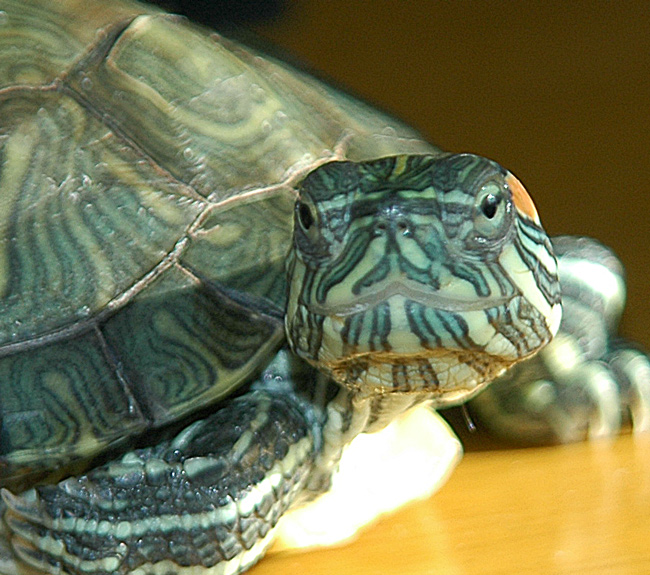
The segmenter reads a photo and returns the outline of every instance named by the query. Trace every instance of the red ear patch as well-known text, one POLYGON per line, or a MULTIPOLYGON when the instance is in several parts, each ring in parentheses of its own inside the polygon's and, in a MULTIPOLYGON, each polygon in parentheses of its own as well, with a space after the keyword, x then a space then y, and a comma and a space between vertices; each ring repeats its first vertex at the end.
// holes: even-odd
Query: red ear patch
POLYGON ((538 213, 531 197, 521 182, 512 174, 509 172, 506 178, 506 182, 512 193, 513 202, 518 211, 522 214, 538 224, 540 224, 538 213))

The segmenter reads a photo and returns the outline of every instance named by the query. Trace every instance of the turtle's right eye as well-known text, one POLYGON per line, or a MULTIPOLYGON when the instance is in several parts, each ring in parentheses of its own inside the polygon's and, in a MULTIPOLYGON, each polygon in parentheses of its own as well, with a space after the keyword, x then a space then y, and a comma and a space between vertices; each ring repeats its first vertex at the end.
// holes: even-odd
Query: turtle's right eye
POLYGON ((305 257, 326 257, 329 253, 330 247, 330 242, 326 241, 322 234, 322 227, 321 214, 313 203, 308 199, 299 199, 296 203, 294 209, 294 238, 296 249, 305 257))
POLYGON ((309 231, 315 223, 315 219, 310 206, 302 202, 298 202, 297 207, 297 218, 302 228, 305 232, 309 232, 309 231))

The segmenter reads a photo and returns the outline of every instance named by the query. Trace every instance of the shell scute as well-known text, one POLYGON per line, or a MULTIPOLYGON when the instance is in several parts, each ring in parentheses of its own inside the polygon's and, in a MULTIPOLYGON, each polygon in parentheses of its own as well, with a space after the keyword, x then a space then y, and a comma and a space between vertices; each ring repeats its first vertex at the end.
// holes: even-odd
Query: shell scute
POLYGON ((204 207, 182 185, 166 177, 150 162, 124 143, 73 99, 62 93, 25 91, 0 100, 0 114, 3 119, 0 153, 3 159, 0 181, 2 188, 0 219, 0 310, 0 346, 29 341, 54 332, 71 328, 95 316, 133 287, 168 256, 204 207))

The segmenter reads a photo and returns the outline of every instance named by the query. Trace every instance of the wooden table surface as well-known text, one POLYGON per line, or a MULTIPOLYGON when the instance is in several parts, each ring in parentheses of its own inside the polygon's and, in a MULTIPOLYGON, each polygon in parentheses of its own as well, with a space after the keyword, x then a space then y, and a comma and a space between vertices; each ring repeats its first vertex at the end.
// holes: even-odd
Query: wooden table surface
POLYGON ((625 436, 615 440, 546 448, 475 452, 467 454, 447 484, 429 500, 411 505, 371 526, 354 542, 344 546, 301 553, 273 552, 251 571, 251 575, 335 574, 466 575, 500 574, 621 575, 650 573, 650 437, 625 436))

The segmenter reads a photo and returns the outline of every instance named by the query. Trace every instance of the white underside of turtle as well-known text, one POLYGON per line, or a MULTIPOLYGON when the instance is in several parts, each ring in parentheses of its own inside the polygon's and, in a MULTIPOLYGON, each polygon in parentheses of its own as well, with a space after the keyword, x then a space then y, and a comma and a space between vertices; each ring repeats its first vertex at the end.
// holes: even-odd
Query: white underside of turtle
POLYGON ((277 528, 274 551, 303 551, 314 547, 337 545, 351 541, 365 528, 381 517, 409 504, 429 497, 445 483, 461 459, 463 450, 461 443, 445 421, 427 405, 421 405, 400 417, 381 431, 357 436, 344 450, 330 490, 313 501, 290 511, 282 517, 277 528))

